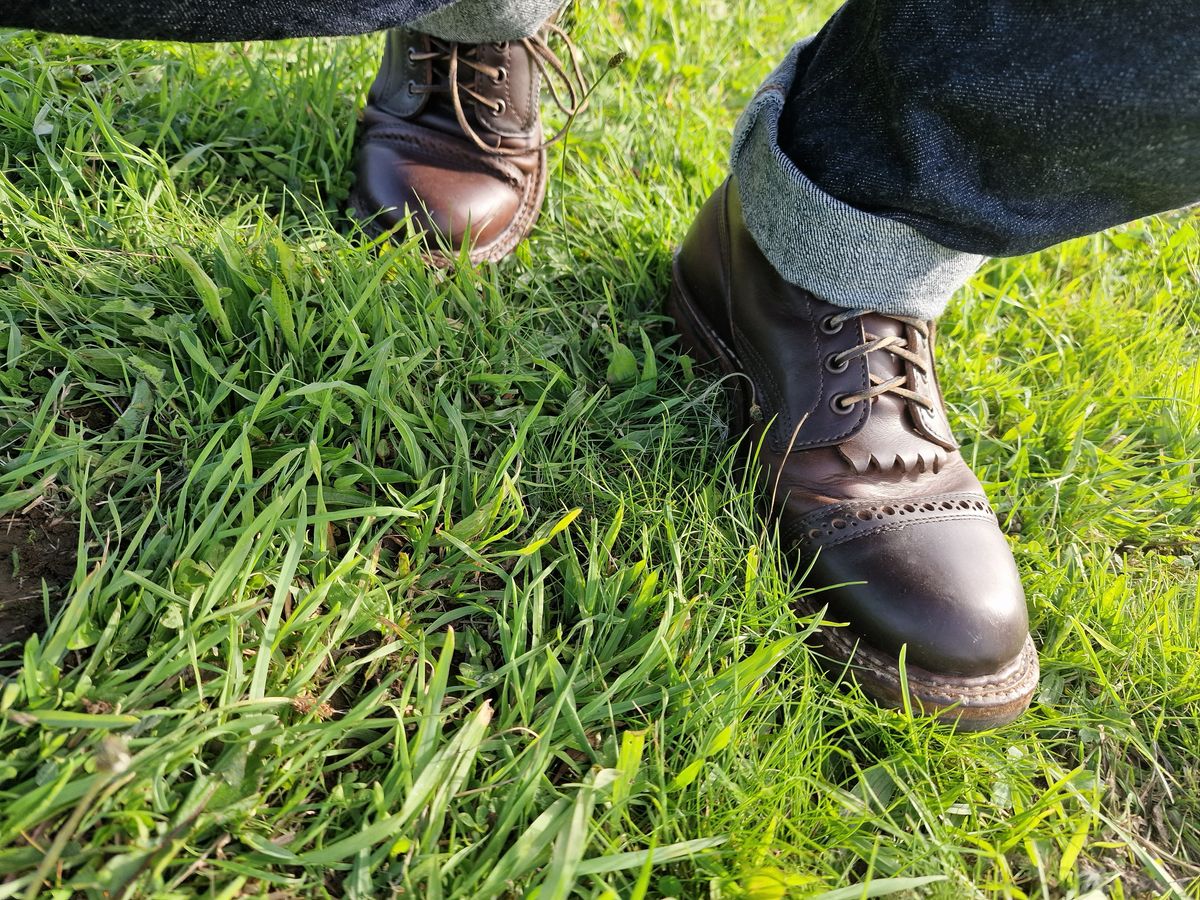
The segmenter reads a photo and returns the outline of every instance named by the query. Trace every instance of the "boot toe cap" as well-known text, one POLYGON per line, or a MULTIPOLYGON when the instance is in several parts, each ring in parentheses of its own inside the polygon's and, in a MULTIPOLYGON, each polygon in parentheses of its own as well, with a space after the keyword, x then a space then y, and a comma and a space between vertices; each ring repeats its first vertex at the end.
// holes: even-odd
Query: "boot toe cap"
POLYGON ((355 210, 360 218, 373 218, 376 227, 385 231, 396 227, 410 214, 415 226, 430 235, 437 248, 457 252, 463 245, 482 246, 494 241, 512 227, 523 205, 519 187, 497 169, 467 167, 451 156, 411 152, 383 143, 365 143, 360 150, 356 199, 363 208, 355 210))
POLYGON ((827 619, 846 623, 848 630, 875 649, 896 658, 906 645, 906 663, 935 674, 966 677, 985 676, 1000 670, 1019 656, 1029 635, 1025 596, 1007 543, 993 519, 967 518, 912 522, 824 545, 817 554, 810 581, 829 588, 813 595, 809 604, 818 607, 828 604, 827 619))

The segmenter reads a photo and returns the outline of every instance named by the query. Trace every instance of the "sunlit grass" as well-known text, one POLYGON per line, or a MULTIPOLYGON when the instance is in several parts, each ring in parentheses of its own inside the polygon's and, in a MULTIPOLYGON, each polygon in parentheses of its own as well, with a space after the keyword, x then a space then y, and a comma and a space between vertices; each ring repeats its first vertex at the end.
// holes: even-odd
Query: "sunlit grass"
POLYGON ((413 246, 360 246, 344 221, 356 111, 376 63, 379 38, 200 48, 0 34, 0 515, 76 523, 80 556, 67 592, 45 588, 38 636, 8 649, 0 668, 0 899, 44 887, 48 896, 356 896, 714 897, 857 896, 1143 896, 1186 891, 1200 875, 1200 681, 1196 461, 1200 454, 1200 219, 1181 213, 985 268, 941 324, 941 374, 956 429, 1000 513, 1025 578, 1044 675, 1031 713, 1000 732, 965 736, 885 710, 823 679, 802 645, 801 576, 761 520, 723 432, 720 393, 679 358, 661 310, 672 248, 722 173, 734 116, 793 36, 815 29, 827 8, 761 1, 730 6, 658 0, 577 8, 570 28, 599 71, 618 49, 627 52, 555 156, 548 206, 532 240, 506 265, 453 275, 426 271, 413 246))

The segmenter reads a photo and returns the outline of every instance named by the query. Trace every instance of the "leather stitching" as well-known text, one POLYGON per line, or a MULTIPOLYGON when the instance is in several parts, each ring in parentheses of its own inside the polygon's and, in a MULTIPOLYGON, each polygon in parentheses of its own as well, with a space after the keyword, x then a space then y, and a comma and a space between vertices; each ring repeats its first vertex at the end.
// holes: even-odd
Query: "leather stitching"
POLYGON ((836 547, 865 537, 899 531, 917 525, 941 522, 970 520, 995 522, 994 517, 968 513, 953 513, 951 514, 914 517, 901 522, 884 523, 877 526, 845 535, 835 540, 828 540, 821 538, 810 538, 811 530, 805 532, 805 542, 824 548, 836 547))
MULTIPOLYGON (((794 443, 791 439, 800 418, 792 415, 790 409, 784 409, 782 394, 776 384, 776 390, 779 396, 778 407, 784 414, 771 435, 769 442, 773 450, 782 452, 790 447, 793 451, 806 448, 825 446, 838 443, 856 433, 864 424, 869 413, 869 404, 864 404, 857 416, 850 421, 845 430, 826 436, 803 439, 801 434, 797 434, 794 443)), ((818 382, 816 402, 808 410, 809 415, 819 408, 820 404, 827 401, 827 391, 821 359, 824 345, 819 335, 814 334, 815 356, 813 371, 815 371, 818 382)), ((808 322, 815 322, 818 317, 814 314, 812 298, 806 297, 804 315, 808 322)), ((860 381, 864 388, 868 380, 866 363, 862 363, 860 381)), ((742 343, 749 344, 743 337, 742 343)))
POLYGON ((764 420, 770 420, 774 415, 784 411, 782 393, 769 368, 752 343, 745 338, 740 328, 735 323, 734 328, 734 342, 745 360, 752 387, 758 392, 759 386, 756 382, 763 382, 764 404, 759 404, 768 408, 763 411, 764 420))
POLYGON ((891 502, 850 502, 823 507, 786 525, 783 531, 784 539, 792 543, 835 546, 857 538, 927 522, 961 520, 998 521, 985 496, 967 493, 955 493, 891 502), (870 514, 867 518, 860 517, 863 512, 870 514))
POLYGON ((718 244, 721 257, 721 273, 722 301, 729 322, 731 339, 734 337, 731 291, 732 264, 730 251, 731 241, 728 223, 728 180, 722 187, 721 201, 717 206, 719 240, 718 244))
POLYGON ((907 513, 913 513, 919 511, 903 509, 908 506, 919 507, 930 504, 941 505, 949 503, 957 505, 961 509, 966 509, 965 503, 976 509, 985 510, 991 515, 990 504, 984 495, 974 492, 952 492, 918 497, 903 498, 891 501, 883 500, 853 500, 829 505, 804 516, 800 521, 808 523, 818 523, 824 519, 844 515, 851 515, 860 511, 881 511, 890 517, 894 514, 885 511, 889 508, 897 508, 907 513))
POLYGON ((530 70, 529 91, 526 101, 527 116, 523 126, 526 131, 531 130, 537 125, 538 119, 541 83, 541 76, 535 64, 530 70))
POLYGON ((785 531, 788 541, 813 547, 834 547, 868 536, 902 530, 912 525, 948 521, 976 520, 997 523, 996 517, 985 497, 972 494, 947 494, 924 498, 891 502, 842 504, 824 508, 808 515, 791 524, 785 531), (862 512, 871 514, 870 518, 860 518, 862 512))
MULTIPOLYGON (((912 665, 906 667, 910 690, 921 699, 942 700, 945 705, 958 704, 965 700, 987 700, 1016 701, 1030 692, 1028 681, 1037 671, 1037 653, 1028 637, 1020 654, 999 672, 983 676, 942 676, 912 665)), ((866 663, 860 666, 899 690, 901 683, 898 659, 876 649, 851 630, 843 626, 823 626, 817 631, 821 639, 843 662, 866 663)), ((802 612, 815 616, 817 611, 808 599, 797 602, 802 612)))
POLYGON ((477 261, 495 261, 501 259, 514 249, 527 235, 532 229, 540 213, 542 195, 544 190, 546 166, 546 151, 538 151, 538 168, 532 176, 526 179, 519 212, 509 227, 500 232, 491 243, 473 249, 470 256, 477 261))
MULTIPOLYGON (((723 355, 727 357, 736 370, 745 368, 734 351, 717 331, 710 325, 705 317, 696 309, 696 305, 685 292, 681 292, 687 308, 692 325, 699 328, 709 340, 715 344, 723 355)), ((725 374, 736 374, 735 372, 725 374)))
MULTIPOLYGON (((1016 701, 1028 693, 1026 682, 1031 674, 1036 671, 1035 656, 1027 643, 1012 670, 999 677, 991 676, 958 679, 937 675, 915 667, 908 667, 909 686, 920 699, 942 700, 948 706, 966 700, 993 700, 1016 701)), ((837 628, 821 628, 822 637, 829 643, 836 644, 847 661, 855 662, 864 657, 870 672, 899 690, 901 683, 898 662, 894 665, 889 657, 876 650, 860 638, 852 643, 837 628)))
POLYGON ((488 175, 501 179, 514 188, 520 187, 527 178, 516 176, 496 158, 483 158, 467 149, 456 146, 452 139, 431 138, 422 135, 399 131, 386 130, 389 126, 382 126, 371 130, 364 136, 364 143, 377 142, 405 145, 423 152, 430 161, 437 162, 449 157, 460 163, 456 168, 488 175))

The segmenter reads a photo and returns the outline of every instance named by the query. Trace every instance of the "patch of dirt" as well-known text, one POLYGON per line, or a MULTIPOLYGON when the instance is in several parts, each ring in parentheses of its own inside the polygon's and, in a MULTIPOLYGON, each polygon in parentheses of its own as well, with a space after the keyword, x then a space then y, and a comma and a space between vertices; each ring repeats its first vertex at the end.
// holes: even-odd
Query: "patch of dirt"
POLYGON ((62 412, 63 416, 71 420, 82 423, 84 427, 96 434, 102 434, 112 427, 117 419, 113 412, 100 403, 96 402, 70 408, 64 408, 62 412))
POLYGON ((52 613, 65 599, 76 565, 78 525, 53 516, 38 507, 29 512, 0 518, 0 659, 17 657, 20 652, 20 645, 32 634, 46 626, 43 603, 43 581, 48 589, 52 613))

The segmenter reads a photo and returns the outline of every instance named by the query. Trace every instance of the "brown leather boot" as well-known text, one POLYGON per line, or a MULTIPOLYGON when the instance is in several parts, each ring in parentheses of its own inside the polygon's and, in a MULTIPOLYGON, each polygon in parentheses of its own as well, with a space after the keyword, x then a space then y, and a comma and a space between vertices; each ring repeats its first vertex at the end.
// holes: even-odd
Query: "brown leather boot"
POLYGON ((933 365, 933 323, 837 308, 782 280, 762 254, 743 221, 736 185, 731 179, 710 198, 677 255, 669 310, 684 338, 687 352, 733 377, 735 426, 759 452, 760 475, 783 538, 811 567, 806 584, 823 589, 808 600, 809 613, 828 604, 825 621, 844 624, 819 631, 828 669, 851 672, 866 692, 886 705, 901 706, 906 682, 913 709, 976 731, 1013 721, 1029 704, 1038 676, 1037 656, 1029 636, 1025 598, 1009 548, 980 484, 960 455, 948 424, 933 365))
POLYGON ((369 235, 377 236, 401 225, 409 213, 414 226, 425 234, 429 260, 438 265, 451 265, 465 243, 471 262, 496 261, 511 253, 537 222, 546 187, 546 155, 539 108, 541 74, 555 75, 564 87, 554 94, 570 117, 576 113, 586 93, 573 47, 568 68, 539 37, 493 44, 456 44, 404 29, 389 30, 382 67, 369 93, 357 161, 357 181, 348 204, 369 235))

